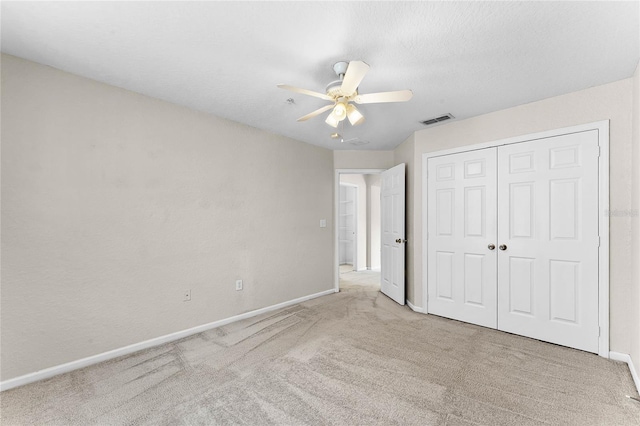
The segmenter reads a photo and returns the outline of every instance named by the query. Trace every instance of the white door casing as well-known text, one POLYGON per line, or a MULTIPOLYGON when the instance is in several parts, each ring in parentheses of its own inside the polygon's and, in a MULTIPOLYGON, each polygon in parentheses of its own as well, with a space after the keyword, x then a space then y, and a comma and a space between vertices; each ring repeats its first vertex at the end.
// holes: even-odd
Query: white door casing
POLYGON ((405 198, 405 164, 403 163, 381 173, 381 279, 381 291, 399 304, 405 305, 405 198))
POLYGON ((498 247, 507 249, 498 251, 498 329, 591 352, 598 352, 598 161, 599 151, 597 130, 593 130, 498 147, 498 247))
POLYGON ((434 314, 493 328, 497 328, 497 309, 496 240, 497 236, 496 219, 496 147, 428 159, 428 202, 431 214, 427 222, 428 232, 428 312, 434 314))

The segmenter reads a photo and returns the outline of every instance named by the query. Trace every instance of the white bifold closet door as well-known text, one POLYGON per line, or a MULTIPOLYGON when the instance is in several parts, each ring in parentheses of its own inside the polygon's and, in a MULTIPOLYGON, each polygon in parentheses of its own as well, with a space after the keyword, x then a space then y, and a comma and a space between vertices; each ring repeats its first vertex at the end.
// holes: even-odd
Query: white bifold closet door
POLYGON ((496 179, 496 148, 490 148, 428 159, 428 203, 429 209, 428 232, 428 312, 442 316, 493 328, 497 328, 497 286, 496 251, 489 248, 489 244, 495 244, 497 232, 496 223, 497 208, 496 179))
POLYGON ((598 320, 598 161, 599 151, 597 130, 502 146, 498 150, 498 243, 505 247, 498 255, 498 329, 591 352, 598 352, 599 325, 598 320))
POLYGON ((427 250, 428 312, 591 352, 598 352, 598 154, 598 132, 594 130, 428 159, 428 246, 427 250))

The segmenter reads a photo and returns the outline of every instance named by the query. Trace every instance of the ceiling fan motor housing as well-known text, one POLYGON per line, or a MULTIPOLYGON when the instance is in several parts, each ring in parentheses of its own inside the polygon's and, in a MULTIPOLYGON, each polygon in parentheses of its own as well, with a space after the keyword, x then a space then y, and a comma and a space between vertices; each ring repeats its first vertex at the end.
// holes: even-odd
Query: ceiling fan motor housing
POLYGON ((347 94, 343 93, 341 86, 342 86, 342 80, 335 80, 330 83, 326 86, 326 90, 325 90, 327 95, 335 99, 348 96, 352 94, 347 94))
POLYGON ((346 74, 349 64, 349 62, 345 61, 341 61, 334 64, 333 69, 339 79, 331 82, 327 85, 325 91, 327 95, 332 97, 337 100, 338 98, 343 97, 349 96, 355 94, 349 93, 345 94, 341 88, 345 74, 346 74))

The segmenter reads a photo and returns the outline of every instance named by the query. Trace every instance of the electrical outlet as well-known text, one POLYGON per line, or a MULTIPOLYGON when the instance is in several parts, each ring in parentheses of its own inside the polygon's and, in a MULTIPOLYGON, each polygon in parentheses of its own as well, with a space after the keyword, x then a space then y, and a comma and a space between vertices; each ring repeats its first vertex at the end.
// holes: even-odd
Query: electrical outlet
POLYGON ((183 296, 183 301, 190 301, 191 299, 191 291, 192 290, 188 289, 184 291, 183 296))
POLYGON ((236 291, 244 290, 243 289, 243 280, 236 280, 236 291))

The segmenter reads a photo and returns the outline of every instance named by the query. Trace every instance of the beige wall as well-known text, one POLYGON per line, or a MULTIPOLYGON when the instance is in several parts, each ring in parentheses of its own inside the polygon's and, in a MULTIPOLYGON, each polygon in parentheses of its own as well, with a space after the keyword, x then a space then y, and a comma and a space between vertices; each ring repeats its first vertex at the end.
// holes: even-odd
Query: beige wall
POLYGON ((416 239, 420 236, 414 233, 416 211, 415 190, 416 186, 414 181, 416 164, 420 164, 415 151, 415 134, 413 134, 397 147, 394 153, 394 164, 405 163, 406 169, 405 233, 406 237, 405 267, 406 299, 413 304, 420 307, 422 304, 420 298, 420 293, 416 293, 417 288, 414 284, 416 279, 415 272, 416 265, 421 261, 415 257, 416 239))
MULTIPOLYGON (((505 138, 609 119, 610 123, 610 209, 627 210, 631 209, 632 139, 632 97, 633 79, 626 79, 620 81, 496 112, 415 132, 414 200, 417 214, 410 238, 415 241, 415 249, 412 257, 415 262, 414 276, 409 285, 413 300, 422 306, 423 297, 422 278, 422 214, 421 210, 422 194, 421 157, 422 153, 492 141, 505 138)), ((632 301, 633 289, 631 278, 631 263, 636 260, 631 258, 631 217, 612 217, 610 225, 610 241, 611 245, 610 260, 610 350, 630 354, 629 321, 634 318, 637 307, 632 301)))
POLYGON ((632 229, 633 247, 631 263, 633 267, 632 276, 633 291, 631 299, 631 307, 633 315, 629 322, 629 333, 631 341, 631 347, 630 352, 636 371, 640 372, 640 218, 638 215, 640 211, 640 63, 635 72, 633 79, 633 105, 632 110, 633 116, 632 133, 633 131, 632 180, 632 229))
POLYGON ((367 269, 380 269, 381 265, 381 218, 380 214, 381 206, 381 182, 380 175, 369 174, 364 176, 367 184, 367 242, 367 269))
POLYGON ((333 288, 333 152, 106 85, 9 56, 2 56, 2 199, 1 376, 3 380, 270 305, 333 288), (244 279, 244 291, 234 291, 235 279, 244 279), (192 301, 182 302, 184 289, 191 289, 192 301), (327 219, 328 228, 319 228, 320 219, 327 219))
POLYGON ((335 169, 386 169, 391 168, 394 164, 394 151, 333 151, 335 169))

